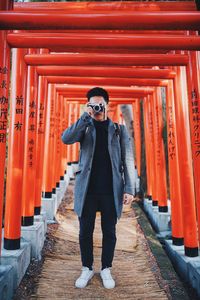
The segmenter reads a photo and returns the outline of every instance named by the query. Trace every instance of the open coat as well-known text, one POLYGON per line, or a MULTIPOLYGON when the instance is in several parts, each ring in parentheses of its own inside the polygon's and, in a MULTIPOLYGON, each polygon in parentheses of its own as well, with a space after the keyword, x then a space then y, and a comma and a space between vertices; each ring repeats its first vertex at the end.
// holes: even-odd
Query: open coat
MULTIPOLYGON (((132 146, 132 143, 125 125, 120 125, 120 139, 116 132, 115 124, 109 119, 108 132, 108 150, 110 155, 113 177, 113 187, 115 206, 118 219, 121 217, 123 202, 123 194, 126 193, 135 195, 135 170, 132 146)), ((63 132, 61 136, 63 143, 68 144, 72 144, 76 142, 80 142, 80 149, 78 169, 76 173, 74 195, 74 210, 80 218, 81 216, 89 182, 91 171, 96 139, 96 130, 91 116, 85 111, 80 118, 72 125, 63 132)))

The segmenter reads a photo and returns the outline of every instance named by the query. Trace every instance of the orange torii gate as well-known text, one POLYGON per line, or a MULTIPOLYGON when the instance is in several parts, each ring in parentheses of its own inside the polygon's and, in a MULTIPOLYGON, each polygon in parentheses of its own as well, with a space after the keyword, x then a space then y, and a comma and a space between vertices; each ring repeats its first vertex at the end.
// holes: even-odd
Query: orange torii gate
POLYGON ((92 77, 84 76, 86 77, 70 76, 46 76, 45 78, 47 79, 48 83, 52 83, 77 84, 89 84, 99 86, 103 85, 122 86, 167 86, 168 82, 167 80, 138 78, 127 78, 107 77, 92 77))
POLYGON ((128 66, 132 65, 137 66, 153 66, 157 65, 162 66, 169 66, 176 65, 174 66, 183 65, 187 65, 189 61, 188 55, 184 54, 170 54, 166 55, 162 54, 129 54, 108 54, 100 53, 102 54, 92 53, 70 53, 62 54, 58 53, 56 54, 39 54, 41 55, 27 54, 24 58, 25 62, 29 65, 36 65, 34 66, 46 65, 50 66, 52 65, 71 66, 92 65, 96 66, 100 65, 123 66, 128 66))
MULTIPOLYGON (((86 11, 96 11, 109 10, 113 11, 114 10, 121 11, 125 10, 132 11, 171 11, 172 9, 171 3, 163 1, 155 2, 150 2, 146 3, 138 1, 131 2, 131 1, 116 2, 112 1, 106 2, 87 2, 87 1, 76 3, 78 2, 73 2, 67 3, 46 3, 42 2, 28 3, 14 3, 13 9, 16 11, 37 11, 42 10, 55 11, 62 10, 60 11, 67 10, 67 11, 74 10, 83 12, 86 11)), ((194 2, 190 1, 179 1, 177 2, 173 2, 173 11, 196 11, 196 6, 194 2)), ((6 6, 7 0, 2 0, 5 3, 4 10, 6 6)))
MULTIPOLYGON (((88 27, 96 29, 116 29, 130 29, 133 27, 137 29, 186 29, 195 30, 199 28, 199 13, 195 12, 177 13, 175 18, 173 14, 162 12, 163 20, 158 20, 161 13, 146 13, 142 12, 136 15, 131 12, 113 12, 109 13, 102 12, 101 14, 97 13, 85 12, 80 22, 75 21, 77 17, 76 13, 70 13, 66 14, 58 12, 56 15, 50 13, 42 14, 39 12, 33 13, 23 12, 25 14, 4 12, 0 12, 0 25, 2 29, 24 29, 22 22, 27 19, 28 25, 26 29, 50 28, 54 29, 58 29, 56 22, 62 20, 60 28, 69 24, 73 24, 73 28, 79 28, 83 29, 88 27), (37 25, 32 22, 33 18, 39 21, 37 25), (176 28, 174 24, 175 19, 177 19, 176 28), (134 16, 134 22, 129 19, 134 16), (142 21, 143 26, 138 25, 142 21), (117 17, 117 22, 114 21, 117 17)), ((46 67, 47 71, 42 67, 37 67, 35 71, 41 77, 56 75, 75 76, 83 76, 90 69, 90 76, 117 77, 121 77, 125 79, 134 77, 139 78, 166 78, 173 81, 175 86, 174 90, 176 100, 180 95, 177 88, 181 86, 180 81, 180 76, 184 76, 183 69, 178 68, 174 70, 146 70, 134 68, 116 68, 110 71, 104 67, 94 70, 86 67, 81 69, 81 67, 75 68, 71 71, 72 68, 62 67, 57 68, 46 67), (120 72, 115 75, 116 71, 120 72), (145 75, 141 75, 144 71, 145 75)), ((191 161, 191 156, 188 149, 185 149, 187 153, 187 171, 185 176, 189 176, 190 178, 188 195, 189 197, 185 203, 186 204, 183 208, 183 212, 188 212, 188 207, 190 212, 189 216, 185 214, 185 220, 191 221, 189 225, 186 223, 185 230, 185 243, 187 256, 196 256, 198 244, 195 237, 196 233, 196 221, 194 212, 195 206, 193 202, 194 196, 193 177, 190 163, 191 161), (188 228, 192 229, 192 236, 188 236, 188 228)), ((199 38, 194 36, 179 37, 177 36, 167 38, 155 36, 154 41, 158 47, 166 49, 195 50, 199 49, 199 38), (176 38, 180 43, 177 47, 175 43, 170 47, 167 43, 175 41, 176 38), (189 40, 192 43, 189 45, 189 40)), ((20 34, 8 34, 9 45, 28 48, 33 46, 32 42, 24 35, 20 34), (21 35, 21 40, 17 40, 21 35)), ((194 105, 196 109, 194 113, 192 110, 193 121, 198 120, 198 106, 199 108, 198 93, 199 89, 198 84, 198 72, 196 75, 192 70, 190 79, 195 75, 195 82, 192 88, 194 105)), ((146 47, 151 48, 152 39, 145 42, 146 36, 134 37, 137 42, 137 47, 142 48, 146 47)), ((183 121, 185 114, 182 114, 183 102, 179 106, 175 100, 176 119, 180 116, 179 121, 183 121)), ((49 101, 47 107, 51 104, 54 95, 55 97, 56 88, 52 83, 50 86, 51 94, 47 93, 49 101)), ((112 47, 120 49, 121 46, 113 36, 113 45, 107 41, 107 48, 112 51, 112 47)), ((186 148, 188 141, 190 144, 190 137, 181 133, 182 149, 184 144, 186 148)), ((127 37, 128 40, 126 44, 127 49, 133 49, 133 39, 127 37)), ((148 103, 155 105, 155 98, 159 99, 159 95, 155 96, 155 91, 154 96, 150 96, 148 103)), ((78 37, 83 41, 79 43, 79 47, 85 45, 83 40, 84 36, 74 34, 74 39, 78 37)), ((45 46, 54 48, 55 40, 52 44, 47 38, 45 46)), ((69 45, 60 38, 60 47, 65 47, 69 45)), ((90 39, 88 35, 88 46, 93 47, 92 42, 96 38, 90 39)), ((43 47, 43 40, 38 40, 36 47, 43 47)), ((197 138, 196 129, 193 142, 196 145, 197 138)), ((7 81, 3 79, 2 82, 5 90, 7 81)), ((187 182, 181 176, 182 186, 187 182)), ((126 42, 123 34, 120 42, 126 42)), ((97 48, 101 39, 100 36, 96 43, 97 48)), ((198 159, 198 147, 194 152, 198 159)), ((73 38, 69 41, 74 48, 77 44, 72 45, 73 38)), ((6 63, 6 77, 8 73, 8 66, 6 63)), ((182 123, 178 123, 179 131, 182 123)), ((4 36, 1 40, 5 41, 4 36)), ((180 149, 178 155, 181 155, 180 149)), ((182 187, 182 193, 185 191, 182 187)), ((200 163, 196 160, 196 164, 200 163)), ((186 170, 182 168, 181 171, 186 170)), ((57 44, 59 41, 57 38, 57 44)), ((19 241, 19 238, 15 239, 19 241)), ((41 36, 44 37, 43 33, 41 36)), ((52 181, 51 186, 52 189, 52 181)))
POLYGON ((174 239, 177 243, 178 238, 175 237, 174 239))
POLYGON ((115 12, 109 11, 95 12, 91 11, 82 13, 82 14, 75 12, 68 12, 62 13, 58 11, 55 15, 54 12, 42 12, 44 13, 36 12, 14 12, 0 11, 0 25, 3 30, 16 29, 81 29, 116 29, 153 30, 172 30, 176 29, 193 30, 199 30, 200 16, 198 12, 191 11, 189 12, 182 12, 178 11, 175 13, 168 11, 162 11, 162 18, 160 18, 160 12, 135 12, 125 11, 115 12))

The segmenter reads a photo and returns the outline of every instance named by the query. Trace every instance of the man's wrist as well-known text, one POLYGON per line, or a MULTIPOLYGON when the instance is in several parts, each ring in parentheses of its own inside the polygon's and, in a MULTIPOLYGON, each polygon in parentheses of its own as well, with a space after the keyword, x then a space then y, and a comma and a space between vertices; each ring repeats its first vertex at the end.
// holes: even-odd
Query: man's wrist
POLYGON ((92 118, 89 114, 88 112, 84 112, 81 117, 84 122, 89 122, 92 118))

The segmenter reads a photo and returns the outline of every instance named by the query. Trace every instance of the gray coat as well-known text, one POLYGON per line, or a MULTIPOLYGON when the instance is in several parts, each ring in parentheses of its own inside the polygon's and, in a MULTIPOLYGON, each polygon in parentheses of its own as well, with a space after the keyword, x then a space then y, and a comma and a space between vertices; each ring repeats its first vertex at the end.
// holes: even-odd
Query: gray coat
MULTIPOLYGON (((119 138, 116 134, 115 125, 109 118, 108 133, 108 150, 110 155, 113 175, 113 187, 115 204, 118 220, 121 216, 123 201, 123 193, 135 195, 135 170, 132 146, 132 143, 125 126, 123 125, 120 126, 121 146, 121 150, 119 138)), ((66 144, 72 144, 76 142, 80 142, 80 150, 78 170, 77 169, 76 176, 74 194, 74 209, 78 216, 81 216, 88 187, 96 141, 96 130, 94 126, 92 117, 86 112, 84 112, 79 119, 62 133, 62 142, 66 144)))

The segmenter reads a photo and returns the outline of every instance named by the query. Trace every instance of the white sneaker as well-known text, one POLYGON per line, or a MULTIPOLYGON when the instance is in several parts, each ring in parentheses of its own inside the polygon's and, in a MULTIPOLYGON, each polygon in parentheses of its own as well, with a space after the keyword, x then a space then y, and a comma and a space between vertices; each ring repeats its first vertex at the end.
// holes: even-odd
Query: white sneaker
POLYGON ((114 288, 115 286, 115 282, 112 277, 110 270, 110 268, 103 268, 105 269, 101 270, 100 275, 102 279, 104 287, 108 289, 114 288))
POLYGON ((94 273, 94 271, 89 269, 88 267, 84 267, 83 265, 82 270, 82 272, 79 278, 76 280, 75 285, 78 288, 85 288, 87 285, 89 280, 93 277, 94 273))

